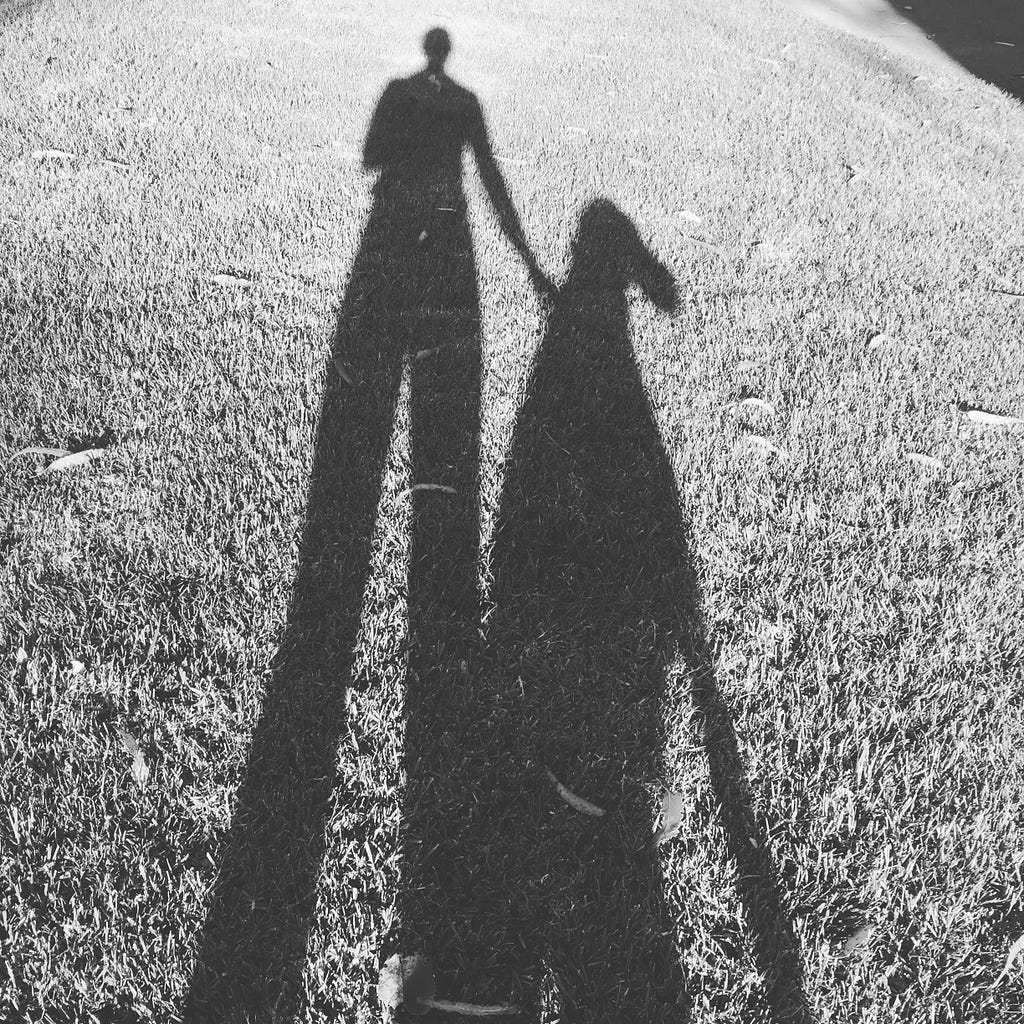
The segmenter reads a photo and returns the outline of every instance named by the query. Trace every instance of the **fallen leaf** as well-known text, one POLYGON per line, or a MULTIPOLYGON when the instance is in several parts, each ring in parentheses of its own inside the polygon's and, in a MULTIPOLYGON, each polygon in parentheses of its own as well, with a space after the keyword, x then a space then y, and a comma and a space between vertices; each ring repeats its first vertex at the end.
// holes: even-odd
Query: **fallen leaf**
POLYGON ((847 958, 861 957, 869 952, 871 940, 875 930, 873 924, 867 923, 856 929, 843 944, 842 955, 847 958))
POLYGON ((76 659, 72 659, 69 666, 72 675, 76 675, 82 673, 86 667, 85 663, 76 659))
POLYGON ((961 401, 957 407, 964 416, 973 423, 989 426, 1010 426, 1024 423, 1024 418, 1015 416, 994 413, 980 408, 971 406, 967 403, 961 401))
POLYGON ((252 287, 253 282, 249 279, 236 276, 229 274, 222 273, 213 275, 210 280, 214 283, 222 287, 232 287, 242 289, 247 289, 252 287))
POLYGON ((879 333, 872 336, 865 344, 865 351, 873 351, 890 343, 892 339, 890 335, 886 333, 879 333))
POLYGON ((905 453, 905 458, 926 467, 938 470, 943 470, 946 468, 944 463, 938 459, 923 453, 909 451, 905 453))
POLYGON ((144 788, 149 776, 149 769, 146 763, 144 755, 138 743, 133 736, 121 727, 116 730, 119 739, 124 749, 132 758, 131 772, 133 779, 140 788, 144 788))
POLYGON ((760 362, 751 360, 741 360, 735 367, 735 372, 748 372, 763 367, 764 364, 760 362))
POLYGON ((710 251, 719 256, 724 258, 726 254, 724 248, 697 237, 683 234, 685 239, 697 245, 710 251))
POLYGON ((784 460, 789 460, 788 454, 762 436, 754 434, 746 434, 742 440, 747 446, 751 446, 765 453, 772 453, 784 460))
POLYGON ((381 1005, 391 1011, 403 1009, 407 1012, 419 1015, 427 1012, 429 1007, 423 1005, 422 1000, 433 996, 435 989, 433 974, 426 958, 420 955, 402 956, 396 953, 391 956, 380 969, 378 980, 377 993, 381 1005))
POLYGON ((1019 955, 1024 951, 1024 935, 1021 935, 1011 946, 1006 959, 1003 969, 993 983, 993 987, 999 984, 1004 977, 1008 976, 1010 969, 1019 955))
POLYGON ((606 811, 572 792, 559 781, 549 769, 545 768, 545 772, 560 797, 573 809, 591 816, 599 817, 605 815, 606 811))
POLYGON ((39 471, 40 475, 60 472, 85 466, 94 459, 103 454, 103 449, 89 449, 61 456, 39 471))
POLYGON ((132 756, 141 751, 138 743, 133 736, 122 727, 118 726, 115 731, 126 753, 132 756))
POLYGON ((422 349, 416 352, 414 356, 415 360, 423 360, 431 357, 441 352, 445 346, 437 346, 432 348, 422 349))
POLYGON ((421 1001, 421 1005, 429 1009, 433 1009, 443 1012, 475 1017, 494 1017, 518 1014, 519 1010, 517 1006, 509 1004, 497 1004, 485 1005, 431 998, 421 1001))
POLYGON ((416 491, 435 491, 453 495, 457 494, 456 489, 446 485, 434 483, 417 483, 405 488, 400 492, 399 497, 404 497, 409 494, 416 491))
POLYGON ((688 209, 685 209, 678 212, 678 218, 695 224, 700 223, 702 219, 698 214, 688 209))
POLYGON ((134 755, 131 768, 131 772, 133 779, 141 790, 145 788, 149 775, 149 769, 147 765, 143 753, 140 751, 134 755))
POLYGON ((518 1013, 518 1007, 511 1005, 483 1005, 434 999, 435 985, 432 967, 426 957, 420 954, 401 956, 395 953, 380 968, 377 990, 378 999, 382 1006, 391 1012, 403 1010, 416 1016, 426 1014, 430 1009, 476 1017, 492 1017, 518 1013))
POLYGON ((426 230, 422 230, 418 238, 418 244, 421 244, 427 240, 428 234, 426 230))
POLYGON ((674 837, 680 829, 683 821, 684 803, 683 794, 670 792, 665 794, 662 800, 662 825, 654 839, 654 845, 660 845, 674 837))
POLYGON ((776 413, 775 407, 770 403, 762 399, 754 397, 748 397, 731 404, 730 411, 734 414, 741 409, 756 409, 765 413, 770 416, 774 416, 776 413))
POLYGON ((65 449, 44 447, 30 446, 12 454, 9 458, 14 458, 20 455, 27 454, 39 454, 60 457, 70 454, 69 450, 65 449))
POLYGON ((332 360, 334 367, 343 381, 351 387, 356 387, 357 384, 349 364, 339 356, 334 356, 332 360))
POLYGON ((858 165, 846 165, 846 169, 849 173, 846 184, 851 185, 866 179, 867 175, 863 168, 858 165))

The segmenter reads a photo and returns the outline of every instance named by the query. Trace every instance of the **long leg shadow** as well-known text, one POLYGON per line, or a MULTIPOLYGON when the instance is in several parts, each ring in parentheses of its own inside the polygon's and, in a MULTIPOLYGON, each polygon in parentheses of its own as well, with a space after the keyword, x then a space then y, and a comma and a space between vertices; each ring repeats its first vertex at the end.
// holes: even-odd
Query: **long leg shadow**
POLYGON ((315 906, 315 886, 324 849, 324 828, 330 802, 338 784, 335 767, 346 713, 345 701, 371 554, 370 543, 401 373, 401 346, 389 323, 374 315, 377 298, 370 285, 389 267, 386 250, 392 230, 392 204, 385 199, 372 210, 339 317, 339 349, 362 380, 352 389, 328 363, 300 553, 283 643, 276 658, 251 743, 246 773, 235 800, 233 817, 183 1014, 187 1021, 258 1021, 293 1010, 299 997, 307 940, 315 906), (345 343, 351 337, 361 338, 362 348, 355 356, 345 343))
POLYGON ((431 715, 416 699, 409 707, 409 796, 405 826, 410 857, 402 906, 405 948, 424 947, 438 959, 442 986, 486 1000, 513 999, 539 1017, 546 998, 561 1022, 678 1021, 687 1018, 694 979, 683 979, 652 835, 652 800, 664 781, 663 695, 668 670, 681 649, 694 672, 693 700, 703 715, 712 782, 739 875, 738 887, 756 957, 769 982, 763 1008, 776 1020, 808 1020, 797 941, 785 912, 763 830, 754 818, 729 711, 717 690, 703 632, 677 487, 633 354, 625 289, 634 282, 663 310, 675 305, 674 279, 641 243, 633 226, 612 204, 598 200, 582 214, 572 251, 572 266, 553 308, 511 446, 493 553, 494 588, 484 647, 472 660, 446 714, 444 755, 422 725, 431 715), (560 802, 542 769, 608 812, 603 818, 578 813, 560 802))

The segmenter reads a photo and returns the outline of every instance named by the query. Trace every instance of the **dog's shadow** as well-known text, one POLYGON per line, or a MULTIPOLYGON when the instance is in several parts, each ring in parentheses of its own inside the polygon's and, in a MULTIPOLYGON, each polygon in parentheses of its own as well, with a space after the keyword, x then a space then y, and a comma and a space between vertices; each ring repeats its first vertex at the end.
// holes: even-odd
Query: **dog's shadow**
POLYGON ((796 940, 783 908, 765 837, 754 818, 730 715, 715 686, 677 485, 634 355, 626 292, 634 285, 663 312, 676 307, 676 285, 669 271, 648 251, 629 219, 609 201, 587 205, 577 226, 567 278, 555 301, 511 441, 492 552, 492 603, 479 646, 465 666, 434 664, 432 686, 411 681, 407 694, 406 772, 401 923, 386 953, 424 949, 435 959, 442 988, 488 1001, 504 997, 525 1007, 530 1020, 555 1011, 562 1022, 686 1020, 694 991, 712 982, 684 976, 652 832, 657 799, 665 785, 665 695, 670 673, 680 654, 692 681, 688 691, 704 725, 712 786, 719 801, 754 953, 769 982, 764 1007, 779 1020, 808 1020, 796 940), (596 807, 577 810, 558 796, 556 781, 596 807))

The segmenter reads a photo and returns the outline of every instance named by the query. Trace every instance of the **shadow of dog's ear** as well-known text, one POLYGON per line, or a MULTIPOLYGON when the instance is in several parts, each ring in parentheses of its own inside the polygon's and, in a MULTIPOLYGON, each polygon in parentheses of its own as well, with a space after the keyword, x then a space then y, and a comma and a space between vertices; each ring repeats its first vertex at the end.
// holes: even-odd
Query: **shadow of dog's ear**
POLYGON ((679 295, 676 281, 670 270, 647 250, 645 250, 643 264, 635 278, 644 293, 659 310, 668 313, 676 312, 679 301, 679 295))

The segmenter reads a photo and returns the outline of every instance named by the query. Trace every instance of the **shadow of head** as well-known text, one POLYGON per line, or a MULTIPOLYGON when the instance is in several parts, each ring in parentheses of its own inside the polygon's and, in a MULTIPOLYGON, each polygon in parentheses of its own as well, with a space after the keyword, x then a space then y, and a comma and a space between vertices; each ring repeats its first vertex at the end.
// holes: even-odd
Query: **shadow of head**
POLYGON ((570 283, 583 290, 610 293, 622 293, 631 285, 639 286, 647 298, 664 312, 674 312, 678 303, 678 292, 672 272, 655 256, 641 239, 633 222, 610 200, 598 199, 589 203, 581 215, 571 247, 570 283))
POLYGON ((433 27, 425 35, 423 41, 423 49, 426 56, 429 68, 434 71, 441 71, 451 51, 451 40, 447 31, 439 27, 433 27))

